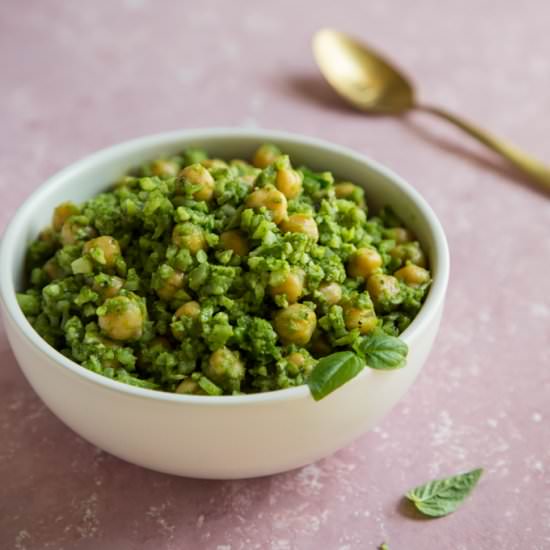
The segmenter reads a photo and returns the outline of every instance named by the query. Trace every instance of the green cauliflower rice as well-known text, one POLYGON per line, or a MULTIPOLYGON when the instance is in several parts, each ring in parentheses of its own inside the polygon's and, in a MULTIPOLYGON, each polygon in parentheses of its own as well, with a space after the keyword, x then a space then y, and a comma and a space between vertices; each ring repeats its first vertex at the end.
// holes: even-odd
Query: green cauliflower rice
POLYGON ((273 145, 261 145, 251 161, 209 158, 203 150, 188 149, 180 155, 153 160, 116 182, 113 188, 79 205, 67 202, 55 208, 52 223, 30 246, 27 254, 28 288, 17 296, 21 308, 37 332, 54 348, 91 371, 136 386, 184 394, 227 395, 270 391, 305 384, 318 359, 336 351, 350 350, 376 330, 396 337, 409 325, 421 306, 432 280, 421 245, 388 207, 371 216, 361 187, 350 182, 336 182, 330 172, 316 173, 306 167, 293 167, 290 158, 273 145))

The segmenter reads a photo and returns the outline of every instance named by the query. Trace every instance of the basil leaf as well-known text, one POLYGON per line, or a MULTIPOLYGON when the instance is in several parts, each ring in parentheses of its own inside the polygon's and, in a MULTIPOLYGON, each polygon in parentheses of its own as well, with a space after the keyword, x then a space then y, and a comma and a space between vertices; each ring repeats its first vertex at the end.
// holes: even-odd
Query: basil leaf
POLYGON ((364 362, 357 355, 350 351, 343 351, 334 353, 320 359, 308 378, 308 384, 313 397, 317 401, 329 394, 357 375, 364 367, 364 362))
POLYGON ((389 550, 389 548, 387 544, 387 543, 383 542, 385 543, 383 543, 379 546, 379 550, 389 550))
POLYGON ((398 338, 390 335, 381 330, 376 330, 371 335, 360 338, 353 347, 359 356, 365 359, 367 366, 374 369, 389 370, 405 367, 408 348, 407 344, 398 338))
POLYGON ((483 469, 479 468, 462 474, 443 479, 431 481, 423 485, 417 487, 408 492, 405 496, 412 502, 419 511, 426 515, 433 517, 441 517, 449 514, 455 511, 474 488, 483 472, 483 469))

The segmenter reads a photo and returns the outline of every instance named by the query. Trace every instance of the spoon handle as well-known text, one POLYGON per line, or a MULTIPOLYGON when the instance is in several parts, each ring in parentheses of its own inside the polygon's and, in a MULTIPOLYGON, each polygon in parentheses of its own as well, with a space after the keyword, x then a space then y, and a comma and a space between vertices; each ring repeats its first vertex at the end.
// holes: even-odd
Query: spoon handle
POLYGON ((415 107, 422 111, 433 114, 450 122, 460 128, 472 137, 503 157, 520 170, 526 174, 535 182, 548 192, 550 192, 550 167, 546 166, 538 160, 530 156, 514 146, 481 129, 459 117, 437 107, 419 105, 415 107))

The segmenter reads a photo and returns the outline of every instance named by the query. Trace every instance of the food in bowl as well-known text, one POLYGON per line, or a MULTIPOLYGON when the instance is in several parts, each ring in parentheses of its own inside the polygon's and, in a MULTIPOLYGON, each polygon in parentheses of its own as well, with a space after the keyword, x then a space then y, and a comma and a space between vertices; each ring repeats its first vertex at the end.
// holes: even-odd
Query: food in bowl
POLYGON ((377 424, 401 399, 421 372, 438 333, 449 278, 449 253, 444 231, 432 208, 411 185, 389 169, 354 151, 306 136, 263 130, 215 128, 178 131, 136 139, 107 148, 63 169, 38 188, 16 211, 0 241, 0 307, 10 345, 23 373, 34 390, 52 413, 83 438, 111 454, 138 465, 171 474, 214 479, 229 479, 267 475, 299 467, 327 456, 346 445, 377 424), (324 358, 320 360, 306 384, 281 390, 231 396, 206 396, 158 391, 122 383, 83 368, 48 344, 31 326, 17 302, 16 293, 27 288, 28 282, 23 269, 27 246, 51 220, 51 213, 58 204, 68 200, 81 204, 105 190, 109 184, 145 160, 174 155, 188 148, 199 147, 211 152, 214 157, 251 158, 259 143, 274 142, 294 160, 319 171, 328 169, 341 178, 363 186, 371 212, 379 212, 383 204, 391 204, 406 226, 414 232, 428 256, 432 282, 422 307, 413 321, 397 339, 408 347, 406 367, 390 371, 365 368, 352 380, 320 401, 314 400, 310 383, 324 358))
POLYGON ((306 384, 319 360, 336 352, 356 349, 382 334, 398 336, 417 314, 432 282, 425 251, 388 206, 371 216, 361 187, 349 181, 336 181, 331 173, 293 166, 290 158, 273 145, 264 144, 255 152, 252 161, 211 159, 203 150, 187 148, 183 153, 152 160, 116 182, 113 188, 79 205, 65 201, 54 210, 52 224, 30 245, 27 257, 28 288, 16 296, 21 308, 37 332, 51 345, 87 369, 132 385, 178 393, 201 395, 230 395, 263 392, 306 384))

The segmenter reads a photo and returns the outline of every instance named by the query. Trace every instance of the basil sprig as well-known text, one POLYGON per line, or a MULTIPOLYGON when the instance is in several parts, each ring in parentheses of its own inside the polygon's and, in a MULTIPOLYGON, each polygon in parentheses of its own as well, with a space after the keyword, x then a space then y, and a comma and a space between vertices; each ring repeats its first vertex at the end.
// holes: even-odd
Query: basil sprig
POLYGON ((324 357, 317 363, 308 380, 308 384, 313 397, 317 401, 321 399, 357 375, 364 367, 363 361, 354 353, 350 351, 343 351, 334 353, 324 357))
POLYGON ((479 468, 465 473, 443 479, 431 481, 415 488, 406 493, 406 498, 410 500, 419 511, 424 514, 431 517, 440 517, 448 515, 456 510, 471 492, 476 485, 484 470, 479 468))
POLYGON ((353 346, 353 351, 343 351, 334 353, 320 359, 308 378, 308 384, 313 397, 317 401, 329 394, 353 378, 366 366, 379 370, 392 370, 405 366, 408 349, 407 345, 400 339, 389 335, 381 330, 376 330, 372 334, 360 338, 353 346))
POLYGON ((408 349, 407 344, 398 338, 387 334, 381 330, 376 330, 370 335, 357 340, 353 347, 357 354, 364 359, 370 368, 381 370, 391 370, 401 368, 405 366, 408 349))

